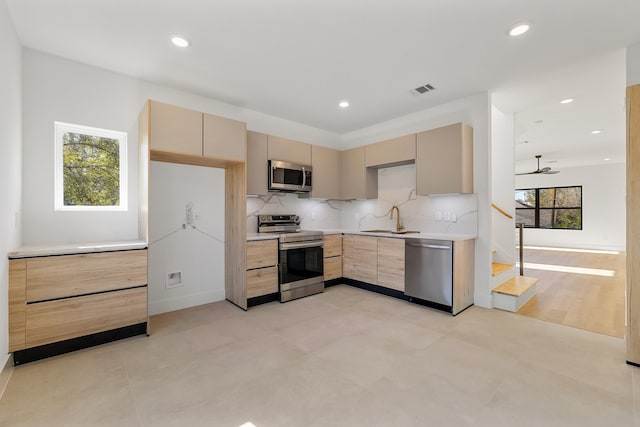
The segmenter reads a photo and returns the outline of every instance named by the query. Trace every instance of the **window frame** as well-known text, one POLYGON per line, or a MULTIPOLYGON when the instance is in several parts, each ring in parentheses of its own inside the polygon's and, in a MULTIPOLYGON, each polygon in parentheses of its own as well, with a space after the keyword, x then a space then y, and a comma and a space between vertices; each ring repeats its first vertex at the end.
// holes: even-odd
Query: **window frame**
POLYGON ((534 210, 534 225, 532 226, 523 223, 524 228, 547 230, 570 230, 583 231, 583 185, 572 185, 570 186, 558 186, 548 187, 526 188, 521 188, 515 189, 514 193, 520 191, 526 191, 535 190, 535 206, 532 208, 524 208, 516 207, 516 228, 519 224, 517 220, 519 210, 534 210), (580 187, 580 206, 566 207, 558 207, 552 208, 544 207, 540 207, 540 194, 541 190, 547 190, 567 188, 577 188, 580 187), (580 213, 580 228, 564 228, 544 227, 540 227, 540 215, 541 211, 554 210, 574 210, 579 209, 580 213))
POLYGON ((127 143, 127 133, 119 131, 98 128, 55 121, 54 124, 54 153, 55 157, 54 166, 54 211, 128 211, 128 174, 127 143), (104 205, 99 206, 79 205, 64 205, 64 172, 63 149, 63 135, 68 132, 118 140, 119 150, 119 200, 120 204, 116 206, 104 205))

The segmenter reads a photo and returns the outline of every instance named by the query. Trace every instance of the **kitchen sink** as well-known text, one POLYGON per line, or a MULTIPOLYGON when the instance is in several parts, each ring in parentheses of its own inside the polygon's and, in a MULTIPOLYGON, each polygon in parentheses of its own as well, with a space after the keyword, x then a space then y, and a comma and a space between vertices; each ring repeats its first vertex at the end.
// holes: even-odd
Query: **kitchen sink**
POLYGON ((401 234, 411 234, 420 233, 420 231, 408 231, 402 230, 398 231, 388 230, 375 229, 373 230, 361 230, 362 232, 375 233, 380 233, 401 234))

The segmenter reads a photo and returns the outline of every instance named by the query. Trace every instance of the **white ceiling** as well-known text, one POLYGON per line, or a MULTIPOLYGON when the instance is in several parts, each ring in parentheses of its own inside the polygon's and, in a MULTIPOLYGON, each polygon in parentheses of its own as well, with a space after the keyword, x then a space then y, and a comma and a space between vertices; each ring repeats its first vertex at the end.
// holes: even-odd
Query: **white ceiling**
MULTIPOLYGON (((555 147, 565 144, 574 148, 593 136, 583 134, 593 126, 604 129, 619 126, 623 95, 610 93, 607 81, 586 79, 581 86, 570 85, 577 80, 571 65, 593 59, 594 75, 614 76, 616 88, 624 79, 623 48, 640 40, 640 0, 394 0, 325 0, 321 1, 287 0, 6 0, 20 40, 28 47, 151 81, 192 91, 230 103, 320 128, 340 135, 451 100, 488 90, 496 93, 496 101, 504 111, 519 112, 517 140, 530 139, 530 146, 517 152, 517 158, 532 156, 545 140, 555 147), (588 102, 602 102, 603 96, 613 108, 608 115, 579 117, 574 113, 588 102), (506 36, 506 28, 519 21, 533 22, 533 30, 518 39, 506 36), (183 34, 192 40, 192 47, 182 51, 168 43, 170 34, 183 34), (421 96, 411 95, 409 90, 426 83, 434 84, 438 90, 421 96), (568 95, 577 98, 572 109, 560 109, 555 101, 568 95), (352 104, 348 110, 338 109, 337 102, 347 98, 352 104), (572 122, 571 130, 553 129, 572 122), (543 118, 543 125, 534 127, 529 123, 543 118)), ((560 157, 552 149, 544 148, 544 158, 560 157)), ((620 137, 605 131, 600 139, 620 137)))

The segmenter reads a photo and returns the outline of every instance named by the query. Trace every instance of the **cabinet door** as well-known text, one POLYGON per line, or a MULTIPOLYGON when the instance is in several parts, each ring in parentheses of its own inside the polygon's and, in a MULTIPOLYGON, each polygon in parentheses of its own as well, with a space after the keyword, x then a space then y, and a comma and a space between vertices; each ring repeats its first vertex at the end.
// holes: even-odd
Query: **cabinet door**
POLYGON ((404 239, 390 238, 378 238, 377 259, 378 285, 402 291, 404 292, 405 268, 405 243, 404 239))
POLYGON ((341 154, 339 151, 323 147, 312 145, 312 157, 313 177, 312 190, 310 197, 314 198, 335 199, 340 199, 341 169, 341 154))
POLYGON ((203 113, 179 107, 154 101, 150 101, 150 122, 149 126, 150 134, 149 138, 150 142, 150 149, 175 153, 203 156, 203 113))
POLYGON ((9 263, 8 303, 8 310, 9 352, 25 349, 25 320, 26 298, 26 260, 22 259, 11 259, 9 263))
POLYGON ((372 284, 377 284, 377 237, 361 236, 354 236, 354 278, 361 281, 372 284))
POLYGON ((324 236, 323 243, 324 245, 323 250, 323 254, 325 258, 338 256, 342 255, 342 235, 328 235, 324 236))
POLYGON ((251 131, 247 131, 247 195, 268 195, 268 135, 251 131))
POLYGON ((268 158, 272 160, 278 160, 296 163, 302 165, 311 165, 311 145, 306 143, 273 136, 268 136, 268 158))
POLYGON ((326 281, 336 279, 342 277, 342 257, 338 256, 333 257, 324 259, 324 280, 326 281))
POLYGON ((365 146, 365 167, 386 167, 404 164, 408 164, 414 162, 416 157, 416 133, 372 144, 365 146))
POLYGON ((278 270, 275 266, 273 267, 261 268, 247 271, 246 283, 247 289, 247 298, 251 298, 264 295, 267 295, 278 292, 278 270))
POLYGON ((341 199, 345 200, 354 199, 377 198, 377 170, 372 168, 366 168, 365 163, 365 147, 358 147, 353 149, 347 150, 342 152, 342 186, 341 199))
POLYGON ((205 157, 219 158, 244 162, 246 158, 246 123, 209 114, 204 114, 203 121, 203 153, 205 157))
POLYGON ((343 277, 348 278, 354 279, 354 236, 350 235, 345 235, 342 239, 342 249, 343 277))
POLYGON ((417 193, 421 195, 457 193, 473 193, 473 153, 472 130, 469 126, 460 123, 419 133, 417 137, 416 169, 417 193))
POLYGON ((273 266, 278 264, 278 242, 275 238, 270 240, 247 242, 246 259, 247 257, 246 266, 247 270, 252 269, 273 266))

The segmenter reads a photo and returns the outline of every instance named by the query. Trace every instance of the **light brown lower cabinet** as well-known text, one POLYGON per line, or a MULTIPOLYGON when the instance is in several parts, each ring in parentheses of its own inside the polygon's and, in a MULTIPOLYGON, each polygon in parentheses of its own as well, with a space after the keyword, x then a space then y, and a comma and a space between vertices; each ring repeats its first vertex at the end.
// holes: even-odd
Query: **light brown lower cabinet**
POLYGON ((134 325, 136 330, 148 322, 147 299, 147 249, 89 254, 77 254, 16 259, 9 260, 9 351, 14 353, 40 346, 134 325))
POLYGON ((326 281, 336 279, 343 277, 343 261, 342 257, 343 249, 343 235, 326 235, 323 240, 324 272, 324 280, 326 281))
POLYGON ((354 272, 354 235, 344 235, 342 238, 342 263, 343 277, 351 279, 355 279, 354 272))
POLYGON ((29 348, 117 328, 128 325, 147 322, 147 288, 143 287, 71 298, 62 299, 27 305, 26 310, 26 348, 29 348))
POLYGON ((267 295, 278 292, 278 240, 276 239, 268 239, 270 240, 252 241, 247 242, 247 248, 246 252, 247 256, 246 289, 246 299, 267 295))
POLYGON ((271 267, 261 268, 247 271, 247 298, 251 298, 259 296, 266 295, 278 292, 278 270, 276 265, 271 267))
POLYGON ((377 248, 378 238, 369 236, 354 236, 354 268, 353 279, 372 284, 377 284, 377 248))
POLYGON ((377 249, 377 284, 389 288, 398 290, 404 292, 405 272, 405 240, 397 238, 385 238, 379 237, 377 249))

